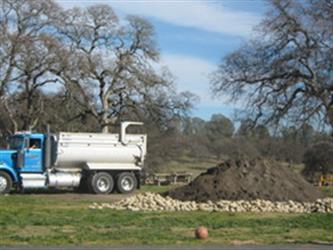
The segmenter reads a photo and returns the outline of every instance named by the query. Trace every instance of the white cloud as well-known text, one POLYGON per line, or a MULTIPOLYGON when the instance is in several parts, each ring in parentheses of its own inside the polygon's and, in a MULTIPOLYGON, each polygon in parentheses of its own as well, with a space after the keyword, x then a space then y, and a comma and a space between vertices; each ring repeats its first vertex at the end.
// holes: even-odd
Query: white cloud
POLYGON ((176 78, 177 90, 180 91, 189 91, 197 95, 200 99, 200 105, 216 105, 221 103, 216 100, 212 100, 210 91, 209 86, 209 74, 213 72, 216 68, 216 64, 199 58, 185 55, 175 54, 162 54, 161 60, 161 64, 167 66, 171 72, 176 78))
POLYGON ((230 97, 227 95, 221 96, 217 98, 214 98, 210 89, 210 84, 209 75, 217 69, 217 65, 213 62, 209 61, 196 57, 186 55, 178 54, 162 54, 161 59, 161 65, 167 67, 176 78, 175 80, 177 89, 179 92, 184 91, 189 91, 195 94, 200 98, 200 102, 195 104, 196 108, 210 108, 216 111, 219 107, 220 109, 229 110, 241 109, 244 107, 244 103, 240 101, 235 103, 230 101, 230 97))
POLYGON ((59 3, 66 7, 79 6, 101 3, 109 3, 117 10, 119 10, 127 14, 135 14, 153 18, 179 26, 194 28, 206 31, 246 37, 251 33, 252 29, 260 20, 260 16, 250 12, 234 10, 229 8, 223 7, 221 3, 215 2, 193 1, 170 1, 128 0, 119 1, 115 0, 90 0, 77 1, 69 0, 58 0, 59 3))

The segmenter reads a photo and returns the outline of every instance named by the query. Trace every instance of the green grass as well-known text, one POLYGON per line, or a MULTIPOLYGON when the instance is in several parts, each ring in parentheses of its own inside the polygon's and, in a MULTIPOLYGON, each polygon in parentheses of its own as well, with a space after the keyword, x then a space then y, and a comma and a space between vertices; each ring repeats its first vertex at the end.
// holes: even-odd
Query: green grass
POLYGON ((107 209, 97 211, 88 209, 88 205, 93 201, 83 200, 62 201, 52 199, 52 195, 41 198, 35 195, 12 195, 0 197, 0 245, 97 245, 101 246, 120 245, 163 245, 240 244, 244 243, 263 244, 308 243, 318 241, 333 243, 333 214, 314 214, 308 215, 286 214, 259 214, 241 213, 237 214, 221 213, 189 212, 141 212, 115 211, 107 209), (193 236, 193 229, 200 225, 205 225, 209 230, 210 236, 206 241, 195 240, 193 236))
POLYGON ((200 173, 205 172, 208 168, 213 167, 217 165, 219 161, 215 159, 211 159, 199 160, 195 158, 187 156, 188 155, 183 155, 181 158, 174 161, 172 161, 168 162, 160 167, 165 170, 161 172, 188 172, 192 173, 194 178, 200 174, 200 173))
POLYGON ((155 192, 160 193, 165 192, 169 190, 177 187, 179 185, 163 185, 159 186, 155 185, 145 185, 141 186, 141 187, 139 191, 140 193, 143 192, 155 192))
POLYGON ((281 162, 282 165, 290 167, 291 169, 300 174, 301 174, 301 173, 304 168, 304 164, 299 164, 293 163, 295 164, 291 164, 284 162, 285 163, 281 162))
POLYGON ((332 197, 333 199, 333 186, 329 186, 325 187, 320 187, 321 190, 325 196, 326 197, 332 197))

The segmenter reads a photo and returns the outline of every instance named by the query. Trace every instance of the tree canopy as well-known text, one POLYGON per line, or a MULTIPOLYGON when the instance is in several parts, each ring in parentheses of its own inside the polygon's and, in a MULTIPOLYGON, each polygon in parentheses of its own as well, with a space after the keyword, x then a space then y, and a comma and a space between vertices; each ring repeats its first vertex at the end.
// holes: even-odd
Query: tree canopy
POLYGON ((126 119, 139 120, 151 119, 160 125, 164 126, 175 118, 185 115, 192 106, 194 95, 188 92, 178 93, 175 88, 173 77, 167 69, 161 67, 159 63, 159 51, 157 47, 154 28, 150 22, 143 18, 136 16, 128 16, 120 19, 110 5, 95 5, 82 8, 62 9, 55 1, 49 0, 44 1, 34 0, 3 0, 0 4, 0 102, 1 110, 11 124, 7 125, 6 131, 11 132, 22 129, 29 129, 39 127, 46 121, 42 117, 49 116, 56 127, 62 121, 62 125, 87 118, 96 120, 97 127, 93 128, 107 133, 109 128, 126 119), (65 115, 55 112, 60 120, 55 120, 51 113, 47 113, 48 107, 54 101, 47 97, 55 92, 56 100, 65 108, 71 110, 62 110, 65 115))
POLYGON ((289 0, 271 0, 271 10, 267 14, 265 19, 258 27, 258 36, 224 58, 212 76, 211 85, 214 93, 221 95, 229 94, 232 100, 243 103, 247 111, 247 116, 257 123, 265 123, 278 124, 282 121, 288 121, 297 126, 307 123, 326 124, 333 128, 333 5, 332 1, 318 0, 295 1, 289 0))
POLYGON ((325 141, 316 144, 309 148, 307 150, 304 155, 305 170, 304 168, 303 172, 306 176, 310 176, 313 175, 318 172, 322 174, 333 173, 333 143, 329 141, 325 141))

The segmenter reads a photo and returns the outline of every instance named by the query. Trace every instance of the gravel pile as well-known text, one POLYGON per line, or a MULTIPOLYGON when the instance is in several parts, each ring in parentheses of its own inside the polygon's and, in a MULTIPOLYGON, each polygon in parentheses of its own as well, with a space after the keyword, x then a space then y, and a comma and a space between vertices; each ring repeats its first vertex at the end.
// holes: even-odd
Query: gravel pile
POLYGON ((228 200, 210 201, 203 203, 192 201, 181 201, 173 199, 170 197, 164 197, 158 194, 147 192, 130 197, 114 203, 95 203, 88 208, 93 209, 112 209, 119 210, 142 211, 196 211, 219 212, 268 212, 291 213, 333 213, 333 199, 329 198, 319 199, 314 202, 276 201, 260 200, 258 199, 249 201, 245 200, 232 201, 228 200))

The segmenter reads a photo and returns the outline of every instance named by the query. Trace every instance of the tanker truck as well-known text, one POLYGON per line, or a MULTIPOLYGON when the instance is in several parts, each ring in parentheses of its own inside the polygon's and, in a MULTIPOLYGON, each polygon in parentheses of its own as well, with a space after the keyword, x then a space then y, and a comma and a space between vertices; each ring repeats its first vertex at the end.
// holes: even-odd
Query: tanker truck
POLYGON ((61 132, 56 134, 46 133, 19 132, 14 134, 9 140, 8 149, 4 150, 0 150, 0 194, 8 193, 15 188, 19 190, 34 189, 52 189, 75 188, 91 192, 97 194, 108 194, 114 191, 122 193, 127 193, 131 192, 140 186, 140 172, 143 166, 146 153, 146 135, 142 134, 127 134, 126 130, 128 126, 135 125, 142 125, 142 123, 136 122, 122 122, 119 134, 85 133, 77 133, 61 132))

